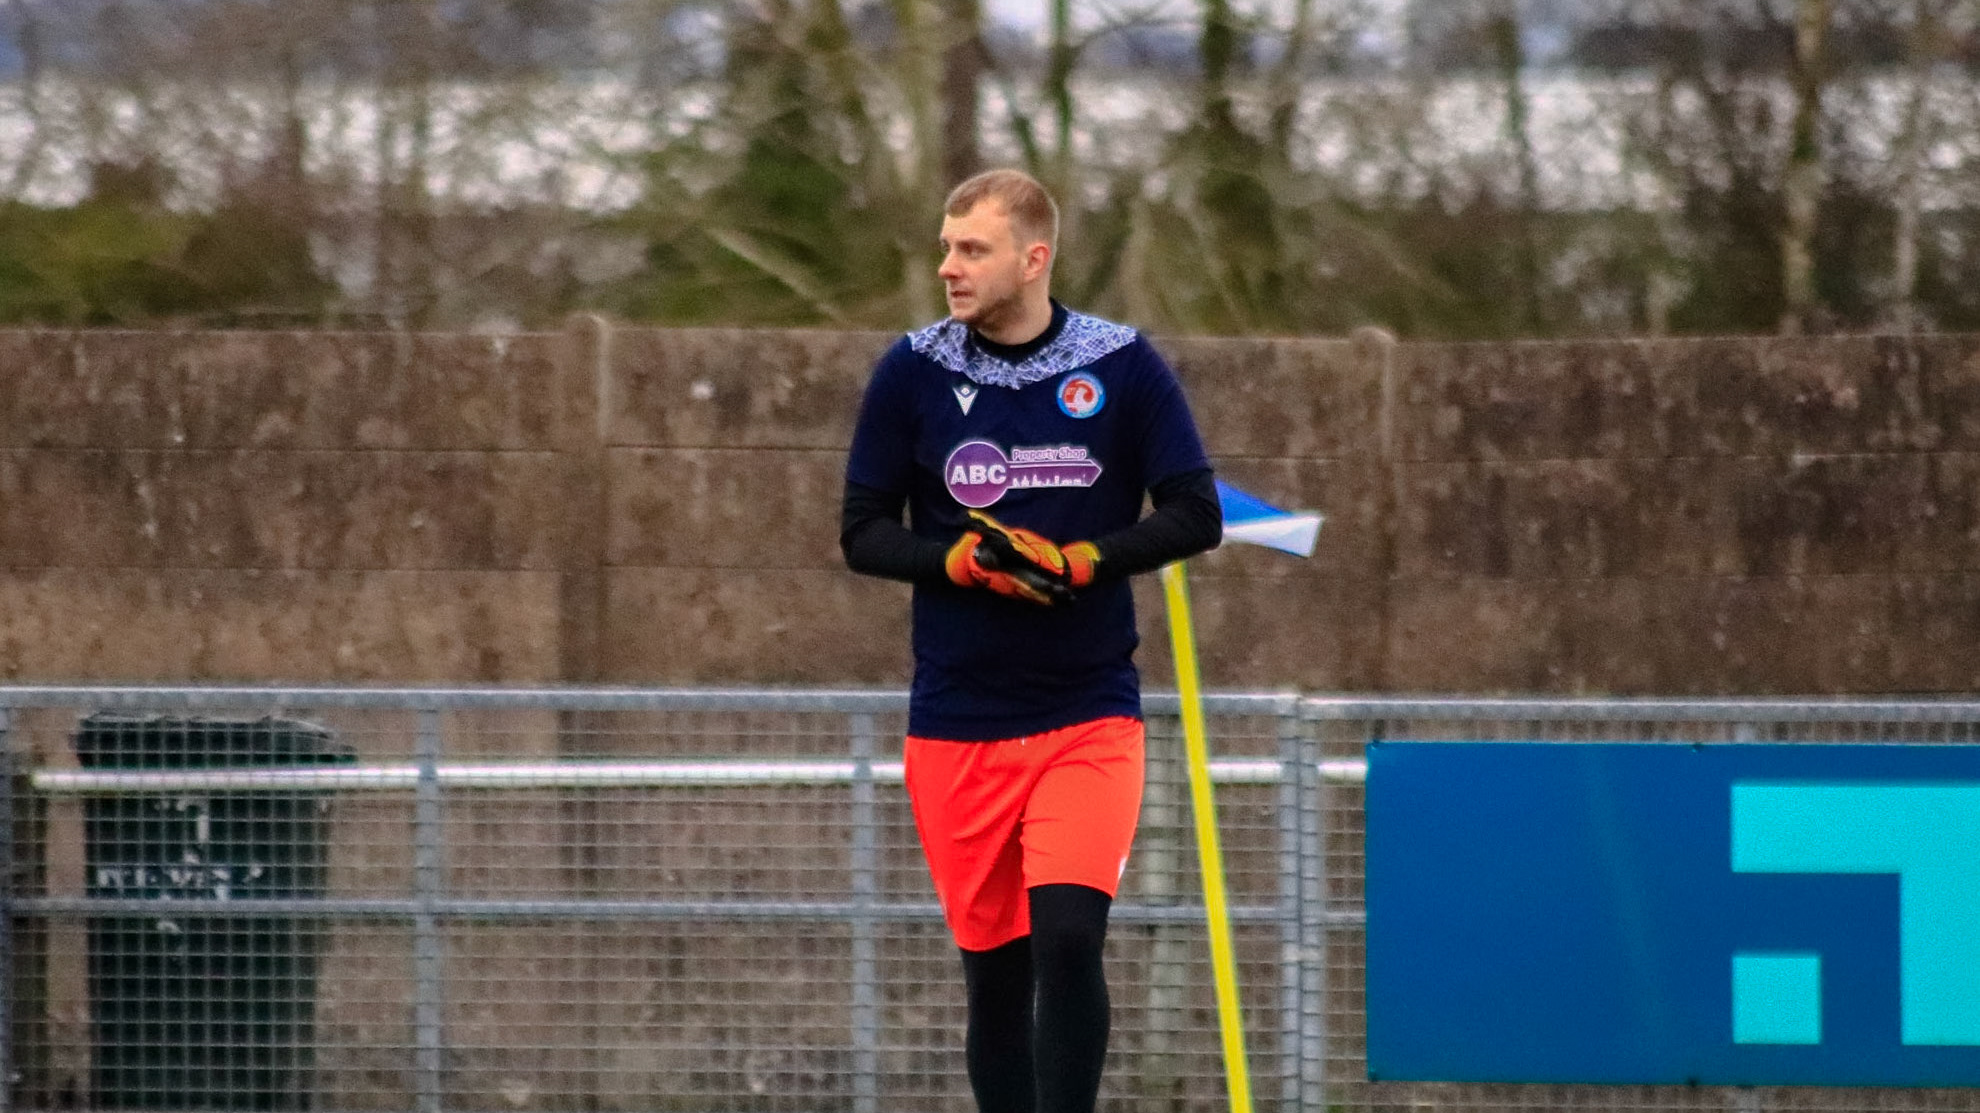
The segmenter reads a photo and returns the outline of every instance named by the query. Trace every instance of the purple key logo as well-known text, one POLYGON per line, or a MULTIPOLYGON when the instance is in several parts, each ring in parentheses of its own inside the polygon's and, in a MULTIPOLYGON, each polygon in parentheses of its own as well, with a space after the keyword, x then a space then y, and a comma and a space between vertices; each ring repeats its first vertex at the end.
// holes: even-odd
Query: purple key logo
POLYGON ((982 509, 999 501, 1008 490, 1055 487, 1090 488, 1102 472, 1101 464, 1091 459, 1084 446, 1064 445, 1014 448, 1008 457, 995 443, 972 439, 953 449, 944 466, 945 483, 951 495, 963 506, 982 509))

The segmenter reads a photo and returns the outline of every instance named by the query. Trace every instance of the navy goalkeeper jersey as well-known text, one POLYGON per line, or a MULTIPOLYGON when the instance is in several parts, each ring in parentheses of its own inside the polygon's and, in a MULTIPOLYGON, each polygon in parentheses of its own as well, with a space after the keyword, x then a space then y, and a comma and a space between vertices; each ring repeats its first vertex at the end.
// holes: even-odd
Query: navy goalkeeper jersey
MULTIPOLYGON (((1210 466, 1178 381, 1154 348, 1133 329, 1071 312, 1055 338, 1014 366, 976 347, 967 328, 952 318, 902 338, 879 360, 868 386, 849 452, 847 481, 907 498, 909 528, 916 534, 949 543, 968 527, 967 510, 978 507, 1007 526, 1029 528, 1060 544, 1096 538, 1131 525, 1139 518, 1146 489, 1166 479, 1210 466)), ((912 603, 913 671, 909 734, 965 742, 1019 737, 1109 715, 1140 716, 1139 683, 1131 657, 1138 640, 1130 583, 1123 577, 1090 586, 1070 605, 1048 607, 946 583, 916 583, 912 603)))

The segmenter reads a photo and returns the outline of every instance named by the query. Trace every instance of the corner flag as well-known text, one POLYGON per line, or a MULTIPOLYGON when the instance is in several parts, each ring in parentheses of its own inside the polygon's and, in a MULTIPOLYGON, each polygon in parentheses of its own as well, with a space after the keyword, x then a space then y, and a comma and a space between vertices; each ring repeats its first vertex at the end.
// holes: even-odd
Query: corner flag
MULTIPOLYGON (((1209 771, 1207 735, 1191 613, 1183 562, 1164 566, 1161 573, 1181 706, 1181 716, 1198 847, 1216 999, 1231 1113, 1253 1113, 1221 850, 1209 771)), ((1216 485, 1224 516, 1223 540, 1261 545, 1302 557, 1311 556, 1323 516, 1315 512, 1285 512, 1219 480, 1216 485)))
POLYGON ((1218 479, 1216 485, 1224 516, 1224 540, 1260 545, 1302 557, 1310 557, 1314 549, 1323 515, 1315 512, 1288 512, 1269 505, 1261 500, 1218 479))

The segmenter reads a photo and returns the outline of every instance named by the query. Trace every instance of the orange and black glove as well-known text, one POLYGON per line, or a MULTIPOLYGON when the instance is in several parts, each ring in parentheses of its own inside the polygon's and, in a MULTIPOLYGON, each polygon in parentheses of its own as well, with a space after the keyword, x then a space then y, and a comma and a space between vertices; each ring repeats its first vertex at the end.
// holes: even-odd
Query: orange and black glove
POLYGON ((1097 547, 1093 542, 1079 541, 1061 547, 1060 552, 1065 562, 1067 582, 1073 589, 1083 588, 1094 582, 1101 557, 1097 547))
MULTIPOLYGON (((944 566, 950 580, 960 585, 984 587, 1000 594, 1047 606, 1071 602, 1076 584, 1067 557, 1056 545, 1033 531, 1005 526, 978 510, 969 513, 977 528, 964 533, 948 552, 944 566)), ((1092 562, 1082 551, 1081 558, 1089 583, 1092 562)))

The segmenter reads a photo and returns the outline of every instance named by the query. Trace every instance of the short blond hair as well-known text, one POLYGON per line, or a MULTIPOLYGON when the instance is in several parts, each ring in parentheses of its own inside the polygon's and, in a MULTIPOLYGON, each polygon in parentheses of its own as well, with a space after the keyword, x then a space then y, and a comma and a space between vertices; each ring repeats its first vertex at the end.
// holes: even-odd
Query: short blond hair
POLYGON ((945 215, 963 217, 984 201, 993 201, 1001 205, 1010 218, 1013 230, 1020 243, 1043 242, 1056 254, 1056 243, 1059 229, 1059 212, 1056 202, 1043 185, 1030 175, 1015 169, 1002 168, 979 172, 958 185, 949 193, 944 206, 945 215))

